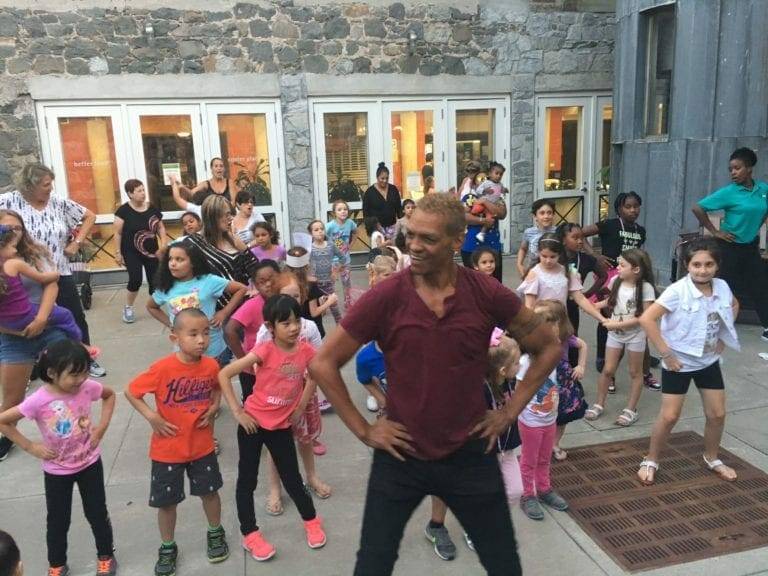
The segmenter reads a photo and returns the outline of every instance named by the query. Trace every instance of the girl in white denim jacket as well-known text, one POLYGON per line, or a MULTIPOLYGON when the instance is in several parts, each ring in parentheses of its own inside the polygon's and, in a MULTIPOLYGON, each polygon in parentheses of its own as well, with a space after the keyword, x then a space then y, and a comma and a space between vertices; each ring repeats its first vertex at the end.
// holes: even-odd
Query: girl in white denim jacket
POLYGON ((648 454, 641 464, 637 475, 644 484, 653 484, 658 466, 658 458, 680 414, 691 379, 695 383, 701 395, 706 417, 703 458, 707 468, 724 480, 736 481, 736 472, 718 459, 718 450, 724 426, 725 412, 725 390, 719 360, 726 345, 738 351, 739 344, 734 322, 738 312, 738 303, 725 281, 716 277, 719 265, 719 252, 716 242, 710 238, 690 242, 684 257, 688 275, 671 285, 641 316, 640 323, 650 341, 662 355, 662 407, 653 428, 648 454), (657 323, 661 319, 660 329, 657 323))

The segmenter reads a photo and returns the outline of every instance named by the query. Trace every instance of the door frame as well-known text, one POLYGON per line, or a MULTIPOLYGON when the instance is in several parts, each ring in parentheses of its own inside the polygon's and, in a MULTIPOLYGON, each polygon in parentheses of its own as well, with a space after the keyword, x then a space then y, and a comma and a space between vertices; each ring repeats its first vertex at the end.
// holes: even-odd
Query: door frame
MULTIPOLYGON (((120 200, 125 203, 128 199, 122 185, 125 180, 124 175, 129 174, 133 162, 129 143, 124 130, 124 125, 121 107, 112 105, 90 106, 53 105, 45 108, 42 115, 44 121, 39 128, 44 137, 40 137, 43 160, 54 172, 60 176, 54 187, 54 194, 64 198, 70 198, 69 187, 67 180, 61 140, 61 133, 58 120, 63 117, 72 118, 110 117, 112 124, 112 130, 120 200)), ((108 224, 114 222, 114 214, 97 214, 96 224, 108 224)))
MULTIPOLYGON (((206 151, 210 151, 210 158, 221 157, 221 144, 218 131, 218 116, 230 114, 264 114, 266 118, 266 128, 269 159, 270 190, 272 203, 266 206, 253 207, 257 211, 275 215, 275 225, 282 238, 288 238, 288 223, 289 219, 285 209, 287 202, 281 157, 284 150, 281 127, 282 121, 280 107, 276 102, 260 103, 228 103, 208 102, 201 105, 205 120, 204 125, 207 144, 206 151)), ((210 167, 206 166, 206 173, 210 167)))
MULTIPOLYGON (((434 116, 434 130, 433 141, 441 146, 440 155, 433 158, 437 189, 448 189, 453 185, 453 175, 455 171, 455 110, 497 108, 495 121, 497 157, 509 162, 510 134, 511 130, 510 97, 504 93, 481 98, 464 95, 442 95, 438 97, 416 96, 369 98, 320 97, 309 99, 311 123, 311 145, 314 158, 312 164, 314 180, 317 184, 315 194, 316 216, 324 221, 329 208, 327 200, 327 176, 325 168, 325 144, 323 132, 322 115, 328 112, 355 112, 360 111, 368 113, 368 155, 370 179, 373 179, 378 162, 384 160, 391 167, 391 129, 389 111, 431 109, 439 113, 434 116)), ((510 247, 509 216, 501 224, 504 251, 508 251, 510 247)), ((509 165, 502 182, 508 187, 511 180, 511 169, 509 165)), ((350 209, 360 209, 363 204, 351 203, 350 209)))
POLYGON ((535 100, 536 114, 535 141, 534 199, 546 198, 551 199, 580 197, 583 204, 582 213, 582 226, 591 223, 598 216, 599 198, 595 189, 599 167, 595 168, 598 162, 599 154, 598 142, 601 130, 600 119, 601 104, 612 98, 611 92, 597 92, 589 94, 577 93, 550 94, 537 96, 535 100), (546 108, 582 106, 582 118, 579 137, 580 167, 580 182, 575 182, 575 189, 552 191, 544 191, 544 175, 546 174, 544 146, 546 141, 546 108))

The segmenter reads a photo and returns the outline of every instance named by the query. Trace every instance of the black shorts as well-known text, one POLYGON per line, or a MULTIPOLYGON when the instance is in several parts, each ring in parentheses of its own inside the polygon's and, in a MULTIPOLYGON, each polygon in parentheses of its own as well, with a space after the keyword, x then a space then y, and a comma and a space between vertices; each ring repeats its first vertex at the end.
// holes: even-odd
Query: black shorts
POLYGON ((662 374, 661 387, 662 393, 685 395, 688 391, 691 379, 692 379, 698 389, 720 390, 724 390, 724 383, 720 367, 720 362, 717 361, 707 367, 699 370, 686 372, 675 372, 662 369, 662 374))
POLYGON ((218 491, 222 487, 223 482, 215 452, 211 453, 199 459, 190 462, 180 463, 167 463, 152 461, 149 507, 162 508, 178 504, 185 499, 184 486, 184 472, 186 471, 190 481, 190 494, 194 496, 204 496, 218 491))

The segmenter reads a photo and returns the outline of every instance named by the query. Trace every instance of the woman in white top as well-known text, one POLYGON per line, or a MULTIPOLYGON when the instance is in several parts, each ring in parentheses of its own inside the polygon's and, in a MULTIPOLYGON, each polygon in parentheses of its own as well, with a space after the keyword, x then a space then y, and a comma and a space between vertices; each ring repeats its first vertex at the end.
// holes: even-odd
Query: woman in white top
POLYGON ((252 247, 253 235, 251 228, 256 222, 265 222, 263 215, 258 211, 254 209, 252 195, 248 192, 243 190, 237 193, 235 200, 236 212, 232 222, 232 232, 244 242, 248 247, 252 247))
POLYGON ((739 305, 725 281, 715 277, 719 266, 719 251, 714 239, 704 239, 691 242, 684 257, 689 275, 671 285, 641 316, 640 323, 650 341, 662 355, 662 407, 653 428, 648 454, 639 467, 638 476, 643 484, 652 485, 659 467, 658 460, 670 433, 679 418, 691 379, 701 394, 706 419, 703 458, 707 468, 726 481, 736 481, 736 472, 717 458, 725 420, 725 391, 720 365, 720 358, 725 346, 738 350, 739 344, 734 324, 739 305), (661 318, 661 326, 656 325, 661 318))

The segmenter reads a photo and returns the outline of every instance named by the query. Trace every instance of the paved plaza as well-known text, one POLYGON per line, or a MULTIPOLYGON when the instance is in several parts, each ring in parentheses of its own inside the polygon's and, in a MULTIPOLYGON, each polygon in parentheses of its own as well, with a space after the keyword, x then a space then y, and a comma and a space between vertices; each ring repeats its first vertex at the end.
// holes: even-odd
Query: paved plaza
MULTIPOLYGON (((326 576, 351 574, 358 542, 371 451, 355 439, 332 412, 322 417, 328 454, 317 459, 320 476, 334 487, 331 499, 315 502, 325 522, 329 543, 321 550, 308 549, 298 513, 286 495, 284 515, 272 518, 263 512, 264 482, 256 494, 261 529, 277 548, 277 557, 263 564, 246 557, 239 543, 234 499, 237 453, 234 420, 225 406, 215 428, 222 450, 220 460, 225 482, 222 492, 224 526, 228 532, 232 555, 224 564, 212 566, 205 559, 205 521, 199 501, 191 497, 180 506, 176 540, 180 549, 178 575, 258 575, 326 576)), ((155 512, 147 506, 149 479, 148 443, 150 427, 121 395, 130 379, 172 348, 166 331, 143 311, 143 296, 138 303, 137 323, 127 326, 120 321, 124 290, 108 288, 97 290, 88 316, 94 341, 103 348, 102 364, 110 371, 102 381, 120 394, 113 420, 103 443, 108 503, 114 528, 121 576, 150 576, 159 543, 155 512)), ((768 345, 760 340, 757 326, 738 326, 743 348, 741 353, 726 352, 724 369, 728 396, 728 415, 723 443, 727 449, 764 471, 768 471, 768 362, 757 357, 768 345)), ((529 576, 547 576, 566 573, 570 576, 615 575, 626 574, 566 514, 548 511, 543 522, 530 521, 516 508, 512 511, 525 573, 529 576)), ((29 576, 42 574, 45 569, 45 505, 40 464, 17 448, 0 467, 0 526, 16 535, 29 576)), ((396 575, 438 574, 450 576, 483 574, 474 553, 464 546, 459 525, 449 513, 447 525, 458 547, 457 559, 448 563, 437 558, 422 533, 430 511, 426 499, 407 527, 396 575)), ((623 405, 629 381, 623 365, 617 378, 618 394, 610 398, 606 416, 593 424, 582 421, 569 426, 563 446, 578 446, 648 436, 659 405, 660 393, 643 392, 639 422, 626 430, 613 425, 613 416, 623 405)), ((643 573, 651 576, 717 575, 738 576, 768 574, 768 550, 764 548, 643 573)), ((70 533, 69 562, 74 576, 95 572, 95 551, 90 531, 76 501, 70 533)), ((677 430, 691 430, 702 433, 704 421, 697 393, 691 391, 677 430)), ((343 371, 354 400, 365 412, 365 392, 355 381, 351 363, 343 371)), ((592 360, 583 385, 590 400, 596 395, 596 375, 592 360)), ((594 343, 594 322, 584 318, 582 335, 592 347, 594 343)), ((506 285, 515 285, 512 259, 505 261, 506 285)), ((352 275, 356 285, 363 285, 365 275, 359 270, 352 275)), ((26 421, 24 430, 36 434, 26 421)))

